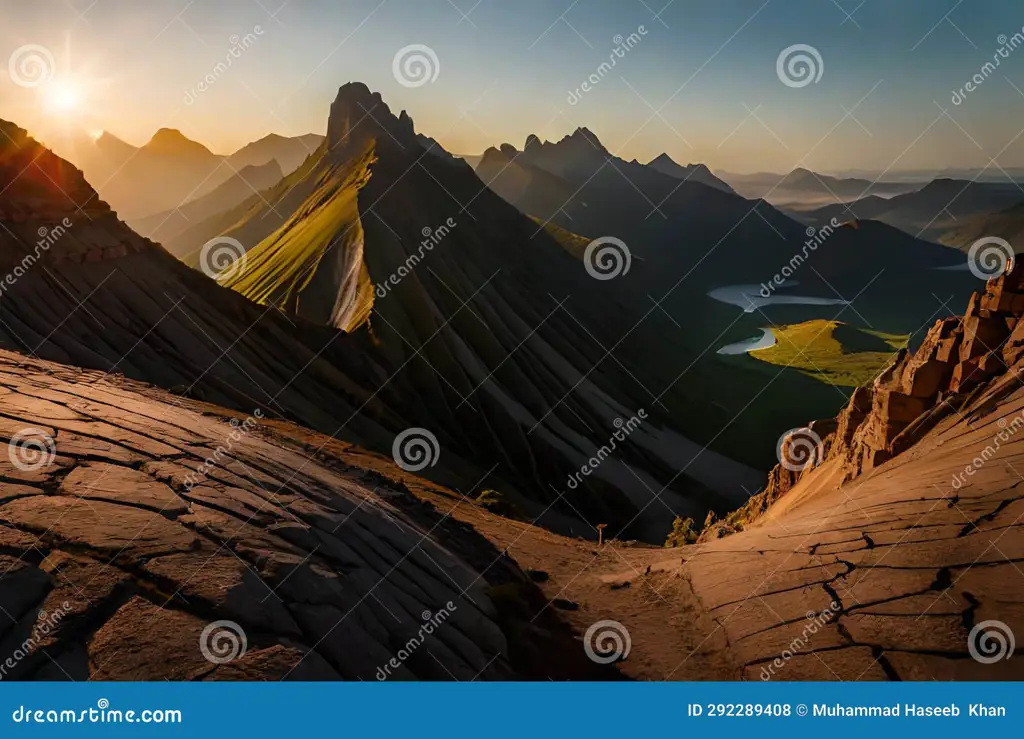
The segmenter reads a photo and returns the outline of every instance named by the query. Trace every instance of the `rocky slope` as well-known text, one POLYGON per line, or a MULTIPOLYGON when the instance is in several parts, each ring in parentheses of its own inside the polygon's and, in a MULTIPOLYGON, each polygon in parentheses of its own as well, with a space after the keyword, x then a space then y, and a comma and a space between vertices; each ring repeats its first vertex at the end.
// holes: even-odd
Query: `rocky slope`
POLYGON ((912 354, 902 350, 872 385, 858 388, 846 407, 834 421, 818 421, 808 427, 812 434, 797 432, 780 451, 784 463, 774 469, 767 495, 776 498, 795 486, 804 474, 822 478, 826 472, 840 484, 862 477, 880 465, 905 452, 950 416, 962 419, 981 409, 989 413, 992 407, 1018 388, 1018 363, 1024 353, 1024 270, 1018 262, 971 297, 965 316, 940 319, 932 326, 921 345, 912 354))
MULTIPOLYGON (((1024 348, 1024 270, 1016 267, 976 294, 963 317, 938 320, 917 352, 902 354, 872 386, 860 389, 838 419, 816 422, 792 435, 780 451, 784 462, 773 471, 768 489, 735 514, 708 524, 700 543, 658 553, 613 545, 598 551, 566 554, 543 588, 580 604, 570 619, 581 631, 599 619, 619 619, 618 631, 631 635, 631 652, 618 666, 622 674, 639 679, 858 680, 1021 680, 1024 664, 1012 651, 1024 627, 1021 562, 1024 556, 1024 500, 1020 470, 1024 469, 1024 384, 1020 377, 1024 348)), ((558 544, 541 536, 523 540, 510 534, 492 536, 525 566, 541 568, 558 544)))
POLYGON ((531 622, 546 602, 519 567, 484 538, 451 518, 452 509, 465 501, 459 494, 427 486, 444 505, 436 508, 409 492, 427 485, 379 458, 345 457, 347 446, 255 412, 248 418, 119 378, 0 352, 0 558, 0 655, 6 660, 3 680, 381 680, 600 679, 609 675, 585 659, 568 629, 552 611, 531 622))

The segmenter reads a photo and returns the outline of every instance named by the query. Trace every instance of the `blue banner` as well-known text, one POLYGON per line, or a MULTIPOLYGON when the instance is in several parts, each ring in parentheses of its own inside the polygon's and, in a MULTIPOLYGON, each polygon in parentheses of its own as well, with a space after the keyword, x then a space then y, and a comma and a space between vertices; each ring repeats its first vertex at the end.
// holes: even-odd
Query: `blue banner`
POLYGON ((909 730, 927 731, 930 737, 963 737, 965 731, 984 732, 984 737, 1019 736, 1024 712, 1022 683, 519 683, 427 684, 315 683, 0 683, 0 737, 96 736, 287 737, 308 729, 327 731, 326 736, 487 738, 522 737, 686 736, 688 731, 713 736, 800 736, 794 731, 870 730, 872 738, 903 735, 909 730))

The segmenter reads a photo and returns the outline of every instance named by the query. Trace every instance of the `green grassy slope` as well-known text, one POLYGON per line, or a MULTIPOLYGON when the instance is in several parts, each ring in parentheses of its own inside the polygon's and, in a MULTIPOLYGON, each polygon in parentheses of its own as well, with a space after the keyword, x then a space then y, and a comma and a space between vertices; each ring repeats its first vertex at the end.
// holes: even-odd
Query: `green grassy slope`
POLYGON ((870 382, 888 363, 897 350, 906 346, 909 336, 890 334, 859 328, 834 320, 813 320, 794 325, 779 326, 772 329, 777 341, 775 346, 749 353, 753 358, 770 364, 795 368, 814 378, 833 385, 845 387, 857 387, 870 382))

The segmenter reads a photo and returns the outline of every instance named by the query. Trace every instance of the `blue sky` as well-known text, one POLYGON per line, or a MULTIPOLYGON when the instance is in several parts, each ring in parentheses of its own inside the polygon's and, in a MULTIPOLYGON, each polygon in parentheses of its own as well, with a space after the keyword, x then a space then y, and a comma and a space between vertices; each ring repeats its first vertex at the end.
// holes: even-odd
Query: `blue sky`
POLYGON ((992 75, 958 107, 950 97, 997 54, 1000 33, 1010 37, 1024 27, 1024 7, 1011 0, 749 0, 404 0, 0 0, 0 62, 28 43, 51 49, 58 68, 52 82, 74 86, 78 100, 71 110, 56 111, 45 104, 46 92, 14 85, 0 65, 0 117, 12 119, 46 140, 72 129, 105 130, 140 145, 159 127, 174 127, 224 153, 273 131, 290 135, 325 129, 328 107, 341 83, 358 79, 381 92, 394 110, 408 109, 419 127, 456 153, 475 153, 506 140, 520 146, 529 132, 552 140, 587 125, 617 154, 646 161, 664 150, 681 162, 703 161, 714 168, 738 171, 787 170, 800 165, 826 171, 987 166, 992 158, 1003 168, 1024 164, 1024 46, 1011 52, 992 75), (402 87, 391 72, 396 51, 413 43, 431 47, 440 63, 437 80, 417 88, 402 87), (776 73, 779 52, 797 43, 815 47, 824 62, 820 81, 798 88, 785 86, 776 73), (191 106, 183 98, 231 49, 230 37, 251 33, 259 25, 263 34, 191 106), (627 36, 643 26, 646 34, 575 106, 566 98, 613 53, 616 35, 627 36))

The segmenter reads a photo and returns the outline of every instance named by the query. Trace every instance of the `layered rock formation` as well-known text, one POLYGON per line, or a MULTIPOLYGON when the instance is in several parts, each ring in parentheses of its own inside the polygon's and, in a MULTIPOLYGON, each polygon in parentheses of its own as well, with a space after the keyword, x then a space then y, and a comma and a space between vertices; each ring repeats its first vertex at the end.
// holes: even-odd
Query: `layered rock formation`
MULTIPOLYGON (((871 385, 856 389, 846 407, 834 421, 815 421, 804 435, 821 444, 809 464, 792 464, 789 440, 780 447, 781 458, 791 463, 778 465, 772 470, 766 490, 747 505, 762 510, 792 489, 802 477, 827 462, 838 468, 834 482, 841 484, 857 479, 913 447, 921 438, 949 416, 961 416, 986 393, 994 380, 1005 378, 1011 384, 1018 380, 1017 364, 1024 353, 1024 266, 1019 262, 1008 264, 1006 271, 971 296, 965 315, 937 320, 915 352, 901 351, 871 385)), ((1003 383, 1003 393, 1011 385, 1003 383)))

